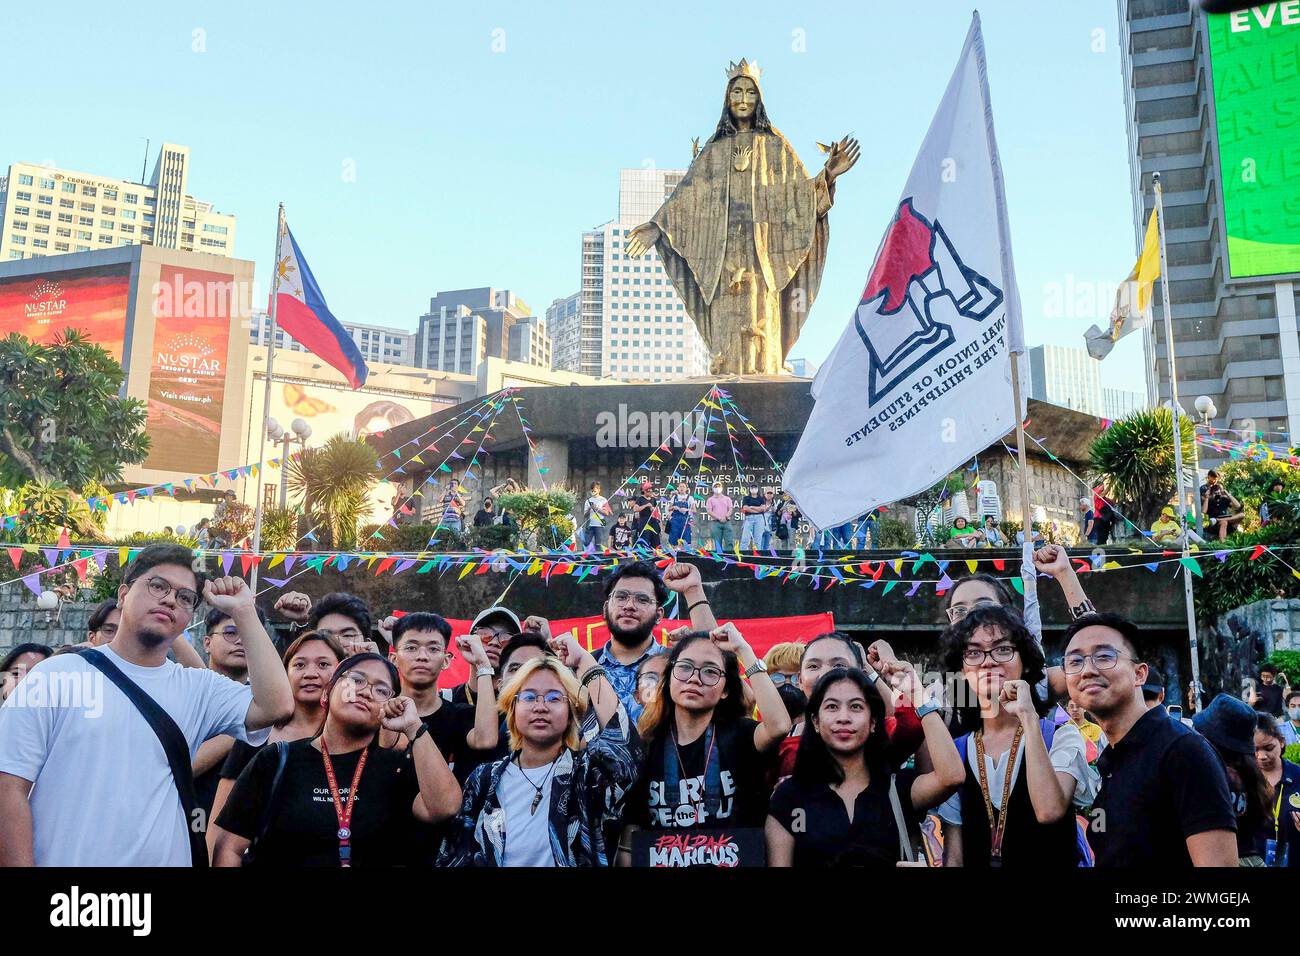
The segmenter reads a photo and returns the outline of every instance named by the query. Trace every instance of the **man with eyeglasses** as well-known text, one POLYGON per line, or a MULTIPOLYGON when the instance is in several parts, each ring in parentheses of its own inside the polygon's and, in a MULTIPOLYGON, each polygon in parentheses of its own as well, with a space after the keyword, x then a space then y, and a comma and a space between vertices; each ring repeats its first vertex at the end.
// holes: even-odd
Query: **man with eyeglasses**
POLYGON ((92 614, 87 623, 88 637, 87 644, 92 647, 110 643, 116 635, 120 620, 120 613, 116 599, 110 598, 100 603, 92 614))
POLYGON ((708 630, 716 628, 717 624, 704 591, 698 567, 680 561, 669 565, 663 574, 650 562, 636 561, 619 566, 607 582, 603 616, 611 638, 594 656, 634 724, 644 709, 636 697, 638 669, 646 658, 666 652, 668 648, 654 640, 654 629, 662 619, 670 591, 678 594, 690 617, 693 629, 708 630))
MULTIPOLYGON (((489 663, 496 675, 493 681, 494 691, 500 689, 500 659, 502 650, 523 628, 517 615, 507 607, 497 605, 480 611, 471 624, 470 633, 479 639, 489 663)), ((475 677, 468 681, 440 692, 445 699, 455 703, 476 706, 475 677)))
POLYGON ((1091 613, 1074 620, 1067 630, 1063 666, 1072 702, 1094 715, 1110 744, 1096 761, 1102 784, 1093 804, 1089 837, 1098 867, 1168 867, 1237 866, 1236 817, 1224 768, 1208 741, 1158 707, 1148 709, 1141 694, 1150 670, 1138 654, 1139 631, 1130 621, 1111 613, 1091 613))
POLYGON ((158 736, 131 700, 86 658, 96 652, 143 690, 176 723, 192 755, 206 739, 225 733, 256 746, 266 741, 271 725, 290 716, 294 703, 287 675, 258 617, 253 593, 242 579, 225 577, 206 582, 193 568, 190 548, 154 544, 142 550, 126 570, 117 595, 121 613, 118 633, 110 643, 78 654, 59 655, 37 665, 29 676, 41 675, 52 692, 43 698, 9 699, 0 710, 0 866, 191 866, 191 832, 200 833, 207 820, 188 819, 158 736), (189 623, 200 600, 200 588, 207 603, 229 615, 239 628, 247 659, 249 683, 245 686, 205 668, 186 668, 167 659, 168 649, 189 623))

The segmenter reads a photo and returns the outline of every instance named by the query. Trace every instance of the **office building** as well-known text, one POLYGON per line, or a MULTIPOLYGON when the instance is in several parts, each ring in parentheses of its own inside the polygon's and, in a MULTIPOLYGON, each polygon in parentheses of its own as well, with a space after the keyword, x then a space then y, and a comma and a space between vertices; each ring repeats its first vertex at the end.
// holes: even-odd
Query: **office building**
MULTIPOLYGON (((1218 408, 1217 425, 1292 435, 1300 423, 1300 341, 1297 337, 1296 253, 1273 252, 1271 264, 1258 261, 1259 251, 1294 228, 1300 201, 1289 165, 1296 145, 1293 121, 1277 109, 1261 111, 1240 78, 1265 75, 1273 104, 1295 103, 1300 96, 1300 75, 1295 64, 1296 26, 1281 15, 1285 5, 1270 5, 1210 19, 1193 0, 1118 0, 1125 115, 1128 138, 1135 252, 1154 204, 1152 173, 1162 174, 1169 284, 1179 396, 1183 407, 1190 410, 1199 395, 1209 396, 1218 408)), ((1147 363, 1146 394, 1153 405, 1167 401, 1170 396, 1163 302, 1157 287, 1153 325, 1143 332, 1147 363)))
POLYGON ((546 310, 546 325, 551 342, 553 369, 568 371, 586 371, 590 374, 599 375, 599 335, 595 336, 592 347, 587 350, 591 356, 588 368, 584 369, 583 362, 581 307, 581 293, 575 293, 567 297, 555 299, 546 310))
MULTIPOLYGON (((343 327, 353 340, 368 364, 382 363, 396 365, 415 366, 415 333, 391 327, 358 323, 342 322, 343 327)), ((255 312, 250 330, 250 344, 266 347, 270 323, 269 316, 264 310, 255 312)), ((306 348, 285 333, 284 328, 276 327, 276 348, 306 353, 306 348)))
POLYGON ((1102 403, 1103 413, 1101 417, 1112 420, 1120 419, 1144 408, 1148 407, 1145 394, 1137 391, 1102 387, 1102 403))
POLYGON ((709 374, 709 351, 663 270, 657 252, 652 249, 638 259, 627 259, 622 252, 628 232, 651 217, 684 176, 685 170, 625 169, 620 171, 619 218, 582 234, 582 267, 578 322, 579 371, 618 380, 658 382, 709 374))
POLYGON ((188 192, 190 155, 188 147, 163 143, 150 180, 145 183, 25 163, 10 164, 7 177, 0 179, 0 261, 87 252, 120 246, 151 245, 166 249, 231 256, 234 249, 236 217, 216 212, 212 203, 198 200, 188 192))
POLYGON ((815 377, 818 369, 817 365, 804 358, 797 358, 793 359, 788 359, 786 363, 793 375, 797 377, 811 379, 815 377))
POLYGON ((545 319, 533 315, 530 307, 511 291, 482 287, 440 292, 431 298, 429 311, 420 317, 414 345, 416 366, 476 376, 479 365, 489 357, 535 365, 548 370, 551 366, 551 344, 546 334, 545 319))
POLYGON ((1030 397, 1100 417, 1103 413, 1103 398, 1098 361, 1090 356, 1084 348, 1044 345, 1029 348, 1029 393, 1030 397))

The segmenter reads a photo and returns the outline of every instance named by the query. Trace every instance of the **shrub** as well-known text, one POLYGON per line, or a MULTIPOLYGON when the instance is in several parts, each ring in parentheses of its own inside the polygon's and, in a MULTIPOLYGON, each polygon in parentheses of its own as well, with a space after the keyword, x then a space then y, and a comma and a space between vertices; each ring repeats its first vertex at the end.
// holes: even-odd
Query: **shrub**
POLYGON ((297 543, 298 515, 295 510, 288 508, 274 508, 264 511, 261 538, 261 546, 264 551, 287 551, 293 549, 297 543))
POLYGON ((577 495, 561 485, 556 485, 545 491, 532 489, 500 495, 497 499, 498 510, 508 512, 518 525, 521 539, 540 548, 557 548, 574 533, 576 523, 572 514, 577 505, 577 495))
POLYGON ((876 549, 895 549, 902 550, 915 548, 916 542, 916 534, 910 525, 901 519, 890 517, 880 517, 875 523, 872 532, 873 544, 876 549))
POLYGON ((1300 688, 1300 651, 1276 650, 1267 658, 1267 663, 1273 664, 1286 676, 1293 687, 1300 688))

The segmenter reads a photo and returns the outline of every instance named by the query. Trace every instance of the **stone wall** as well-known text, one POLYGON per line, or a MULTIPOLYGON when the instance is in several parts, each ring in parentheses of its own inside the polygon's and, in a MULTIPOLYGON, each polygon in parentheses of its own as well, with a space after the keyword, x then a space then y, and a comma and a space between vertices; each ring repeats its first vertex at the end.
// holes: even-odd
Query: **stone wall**
MULTIPOLYGON (((1279 600, 1269 599, 1239 607, 1219 616, 1212 626, 1202 625, 1198 633, 1198 641, 1201 645, 1202 682, 1205 686, 1236 695, 1240 694, 1244 680, 1257 678, 1259 665, 1275 650, 1300 650, 1300 599, 1279 600)), ((1294 683, 1298 675, 1290 675, 1294 683)))
POLYGON ((0 655, 16 644, 27 642, 43 643, 55 647, 63 644, 83 642, 87 637, 87 622, 98 603, 89 600, 64 603, 58 611, 47 614, 36 607, 36 596, 24 587, 12 586, 0 590, 0 655))

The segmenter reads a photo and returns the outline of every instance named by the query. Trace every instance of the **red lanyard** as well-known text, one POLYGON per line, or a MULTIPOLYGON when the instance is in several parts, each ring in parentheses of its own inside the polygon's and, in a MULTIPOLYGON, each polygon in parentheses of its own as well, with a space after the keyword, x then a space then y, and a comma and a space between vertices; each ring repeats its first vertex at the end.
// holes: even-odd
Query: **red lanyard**
POLYGON ((351 833, 350 825, 354 801, 357 794, 360 779, 366 763, 369 747, 363 749, 353 776, 346 808, 341 801, 336 777, 325 740, 322 735, 321 740, 321 750, 331 797, 335 808, 339 826, 337 833, 339 841, 339 858, 341 867, 350 867, 351 847, 350 843, 351 833))

